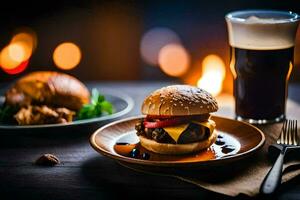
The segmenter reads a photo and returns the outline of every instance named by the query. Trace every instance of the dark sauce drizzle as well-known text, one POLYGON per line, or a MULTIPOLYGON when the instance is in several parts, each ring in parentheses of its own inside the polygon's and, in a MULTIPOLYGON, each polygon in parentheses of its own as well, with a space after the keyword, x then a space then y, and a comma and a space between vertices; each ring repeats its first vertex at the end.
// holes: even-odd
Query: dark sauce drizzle
POLYGON ((123 142, 118 142, 114 145, 114 149, 117 154, 127 157, 137 159, 149 160, 154 161, 179 161, 177 160, 185 161, 183 160, 190 161, 203 161, 207 160, 218 159, 231 155, 238 153, 240 149, 240 143, 236 139, 229 135, 224 133, 220 132, 215 143, 211 147, 206 150, 201 151, 193 154, 179 155, 163 155, 151 152, 141 146, 140 143, 134 144, 123 142))

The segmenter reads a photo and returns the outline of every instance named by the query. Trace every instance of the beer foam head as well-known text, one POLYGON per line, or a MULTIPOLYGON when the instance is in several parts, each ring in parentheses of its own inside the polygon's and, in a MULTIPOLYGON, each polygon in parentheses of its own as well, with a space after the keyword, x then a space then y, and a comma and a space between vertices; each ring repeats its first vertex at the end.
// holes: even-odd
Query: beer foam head
POLYGON ((229 37, 229 44, 234 47, 245 49, 267 50, 282 49, 286 48, 293 47, 295 43, 295 37, 297 29, 299 19, 299 15, 290 12, 276 11, 252 10, 254 11, 240 11, 229 13, 226 17, 227 24, 229 37))

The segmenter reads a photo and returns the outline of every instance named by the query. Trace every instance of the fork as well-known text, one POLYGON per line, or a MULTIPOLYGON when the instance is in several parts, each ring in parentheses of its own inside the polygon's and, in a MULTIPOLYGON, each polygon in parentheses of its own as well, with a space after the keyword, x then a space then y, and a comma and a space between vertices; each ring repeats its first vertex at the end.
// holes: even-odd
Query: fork
POLYGON ((297 132, 297 120, 286 120, 283 124, 279 137, 277 140, 277 144, 271 146, 275 146, 275 147, 280 149, 280 153, 277 158, 276 161, 264 179, 260 188, 260 192, 265 195, 272 194, 281 183, 282 174, 282 170, 284 161, 284 158, 286 153, 289 149, 300 148, 299 143, 299 138, 297 132))

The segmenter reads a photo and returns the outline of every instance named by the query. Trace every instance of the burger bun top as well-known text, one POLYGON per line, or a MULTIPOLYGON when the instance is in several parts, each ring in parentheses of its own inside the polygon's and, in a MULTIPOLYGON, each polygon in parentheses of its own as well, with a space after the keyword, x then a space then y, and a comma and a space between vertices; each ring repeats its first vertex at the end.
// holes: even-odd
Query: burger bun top
POLYGON ((197 87, 186 85, 170 85, 172 86, 167 86, 157 90, 151 93, 144 101, 142 105, 142 112, 144 115, 173 116, 195 115, 199 115, 214 112, 218 110, 218 105, 216 99, 209 93, 203 89, 197 87))

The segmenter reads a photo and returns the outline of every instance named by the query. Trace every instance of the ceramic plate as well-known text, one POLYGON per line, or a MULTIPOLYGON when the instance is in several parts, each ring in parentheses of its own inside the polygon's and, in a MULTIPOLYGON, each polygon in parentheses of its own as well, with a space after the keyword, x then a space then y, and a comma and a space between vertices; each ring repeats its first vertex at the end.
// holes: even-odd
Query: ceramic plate
POLYGON ((129 118, 108 124, 96 131, 90 138, 90 143, 95 150, 103 155, 111 158, 124 164, 149 166, 170 167, 191 167, 195 166, 199 167, 204 166, 218 165, 244 158, 254 153, 263 146, 265 139, 263 132, 257 128, 247 123, 242 122, 226 118, 216 116, 212 116, 212 118, 217 124, 216 130, 218 134, 218 139, 211 147, 206 150, 193 154, 176 156, 168 155, 162 155, 150 152, 140 146, 139 139, 136 135, 134 127, 136 122, 142 118, 142 116, 129 118), (146 153, 150 155, 150 158, 146 160, 141 157, 139 158, 132 158, 129 153, 132 148, 136 148, 140 150, 140 155, 146 153))
POLYGON ((70 123, 64 124, 55 124, 33 125, 28 125, 22 126, 18 125, 0 124, 0 133, 47 133, 45 132, 57 133, 57 132, 61 133, 77 131, 78 132, 89 131, 89 133, 94 131, 101 126, 119 118, 123 116, 132 110, 134 103, 132 98, 127 95, 114 92, 115 91, 105 91, 101 93, 105 96, 106 100, 110 101, 113 105, 115 109, 114 113, 110 115, 105 115, 98 117, 90 119, 80 120, 76 120, 70 123))

